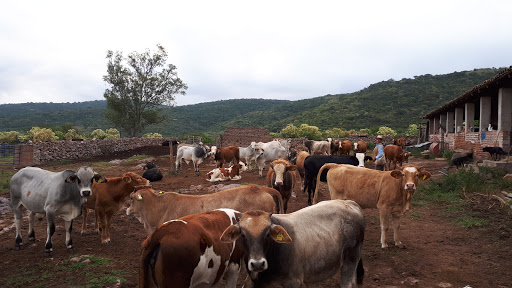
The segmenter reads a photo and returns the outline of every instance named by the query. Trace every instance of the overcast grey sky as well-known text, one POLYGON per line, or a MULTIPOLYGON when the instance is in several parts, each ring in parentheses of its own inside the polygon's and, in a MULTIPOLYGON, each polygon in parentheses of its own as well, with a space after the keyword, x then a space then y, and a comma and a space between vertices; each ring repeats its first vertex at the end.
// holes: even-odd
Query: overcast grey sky
POLYGON ((32 102, 78 102, 102 99, 106 86, 101 77, 106 73, 106 54, 107 50, 122 51, 125 56, 134 51, 143 52, 146 48, 155 51, 158 43, 166 48, 169 55, 168 62, 177 66, 178 75, 189 87, 186 96, 177 96, 176 105, 185 105, 224 99, 253 98, 296 100, 332 94, 355 92, 377 82, 392 79, 398 80, 425 74, 444 74, 477 68, 506 67, 512 65, 512 1, 452 1, 448 0, 438 1, 239 1, 47 1, 2 1, 0 12, 0 104, 32 102))

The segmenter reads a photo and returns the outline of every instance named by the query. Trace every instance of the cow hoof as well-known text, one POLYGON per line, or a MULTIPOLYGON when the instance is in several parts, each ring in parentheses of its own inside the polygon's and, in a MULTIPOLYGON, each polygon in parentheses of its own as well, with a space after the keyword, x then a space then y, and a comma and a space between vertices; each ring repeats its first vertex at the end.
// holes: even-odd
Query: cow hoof
POLYGON ((15 244, 15 250, 18 251, 22 249, 23 249, 23 244, 15 244))
POLYGON ((44 255, 46 257, 50 257, 52 255, 52 251, 48 250, 45 250, 44 255))
POLYGON ((29 243, 35 243, 36 241, 36 239, 34 238, 29 238, 29 243))
POLYGON ((72 247, 68 248, 67 247, 67 251, 71 253, 74 253, 75 251, 76 250, 72 247))
POLYGON ((111 241, 110 240, 109 240, 102 241, 102 244, 105 245, 110 245, 111 243, 111 241))

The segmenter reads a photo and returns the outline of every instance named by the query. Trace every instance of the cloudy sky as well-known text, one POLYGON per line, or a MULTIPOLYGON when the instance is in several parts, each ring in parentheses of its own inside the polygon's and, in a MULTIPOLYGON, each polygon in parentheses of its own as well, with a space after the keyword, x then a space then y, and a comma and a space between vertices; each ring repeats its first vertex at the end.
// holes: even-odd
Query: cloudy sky
POLYGON ((444 74, 477 68, 506 67, 512 65, 512 1, 453 1, 449 0, 437 1, 334 1, 173 1, 53 1, 26 0, 20 1, 3 1, 0 11, 0 104, 32 102, 78 102, 103 99, 103 92, 107 87, 101 76, 106 74, 106 54, 107 50, 120 51, 126 56, 131 52, 156 51, 156 44, 164 45, 169 55, 168 62, 177 66, 178 75, 189 87, 187 95, 176 97, 176 105, 185 105, 224 99, 253 98, 296 100, 332 94, 355 92, 374 83, 390 79, 398 80, 425 74, 444 74))

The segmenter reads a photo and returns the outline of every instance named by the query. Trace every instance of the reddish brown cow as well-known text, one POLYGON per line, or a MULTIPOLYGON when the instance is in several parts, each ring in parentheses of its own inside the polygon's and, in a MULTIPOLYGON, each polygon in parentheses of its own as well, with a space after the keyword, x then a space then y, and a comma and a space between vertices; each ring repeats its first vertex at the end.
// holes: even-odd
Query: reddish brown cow
POLYGON ((220 168, 222 167, 224 163, 228 163, 234 160, 235 160, 235 164, 240 162, 240 158, 239 147, 237 146, 229 146, 223 148, 217 147, 214 156, 214 158, 217 164, 217 167, 220 168))
POLYGON ((353 149, 354 153, 366 153, 367 149, 367 143, 365 141, 361 140, 356 143, 353 143, 353 149))
POLYGON ((397 166, 396 163, 399 162, 401 166, 403 161, 408 160, 408 156, 407 152, 405 152, 401 146, 393 145, 389 145, 385 147, 384 148, 384 153, 386 161, 386 170, 391 170, 396 169, 397 166), (391 163, 393 163, 393 168, 391 168, 391 163))
POLYGON ((103 183, 93 183, 92 189, 93 193, 87 197, 87 201, 83 204, 82 209, 83 221, 81 234, 87 233, 86 232, 88 209, 92 209, 95 210, 95 230, 97 234, 99 231, 99 222, 101 226, 101 242, 107 245, 110 241, 110 235, 109 231, 111 223, 112 216, 122 208, 125 200, 134 190, 135 186, 144 185, 148 185, 149 181, 136 173, 128 172, 121 177, 107 178, 107 182, 103 183))
POLYGON ((284 213, 288 212, 287 211, 287 207, 288 203, 292 195, 295 179, 295 173, 291 172, 296 169, 296 165, 292 165, 289 161, 282 159, 277 159, 272 162, 269 170, 267 174, 267 185, 279 191, 283 199, 284 213))
MULTIPOLYGON (((415 166, 409 166, 403 167, 399 170, 387 171, 382 171, 345 165, 340 165, 328 163, 322 166, 318 173, 319 177, 324 170, 327 170, 327 182, 331 199, 352 200, 356 202, 363 208, 376 208, 379 210, 381 229, 381 248, 387 248, 386 237, 386 232, 389 226, 389 218, 392 217, 394 234, 394 241, 396 246, 404 246, 399 238, 400 217, 410 210, 412 197, 417 187, 419 179, 425 180, 432 176, 430 173, 415 166)), ((319 182, 318 180, 313 204, 318 202, 318 194, 319 182)))
POLYGON ((224 230, 237 222, 240 213, 230 209, 221 209, 187 216, 166 222, 159 227, 143 242, 139 270, 139 288, 154 287, 217 287, 218 282, 224 278, 226 279, 226 287, 236 287, 242 261, 243 251, 240 242, 223 243, 220 239, 224 230))
POLYGON ((406 145, 406 138, 404 137, 399 138, 393 139, 393 144, 399 146, 401 146, 403 149, 406 145))
POLYGON ((340 142, 340 150, 339 148, 340 155, 349 155, 352 147, 352 142, 348 140, 344 140, 343 142, 340 142))

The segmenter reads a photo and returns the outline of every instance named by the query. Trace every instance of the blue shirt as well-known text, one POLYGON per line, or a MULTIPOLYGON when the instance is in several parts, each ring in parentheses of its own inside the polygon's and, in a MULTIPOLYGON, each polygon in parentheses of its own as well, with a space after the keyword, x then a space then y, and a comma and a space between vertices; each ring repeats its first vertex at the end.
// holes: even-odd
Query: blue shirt
POLYGON ((384 156, 384 147, 382 143, 378 143, 380 144, 377 144, 378 149, 378 153, 376 157, 376 159, 379 159, 384 156))

